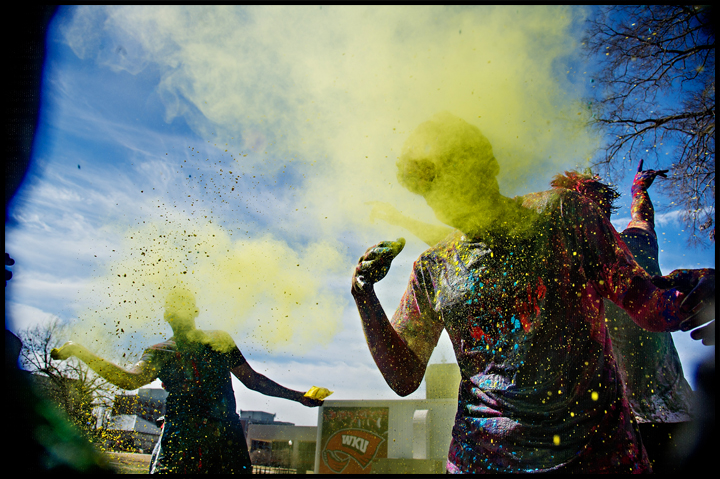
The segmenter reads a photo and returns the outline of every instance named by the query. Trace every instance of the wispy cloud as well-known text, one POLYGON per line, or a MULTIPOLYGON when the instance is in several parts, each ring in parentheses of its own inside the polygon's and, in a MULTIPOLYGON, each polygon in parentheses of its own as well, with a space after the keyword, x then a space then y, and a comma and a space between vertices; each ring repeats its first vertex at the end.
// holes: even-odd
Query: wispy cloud
POLYGON ((36 307, 14 302, 6 302, 5 306, 6 324, 7 329, 18 333, 24 330, 31 329, 36 326, 49 324, 55 321, 62 321, 62 318, 52 313, 48 312, 36 307))

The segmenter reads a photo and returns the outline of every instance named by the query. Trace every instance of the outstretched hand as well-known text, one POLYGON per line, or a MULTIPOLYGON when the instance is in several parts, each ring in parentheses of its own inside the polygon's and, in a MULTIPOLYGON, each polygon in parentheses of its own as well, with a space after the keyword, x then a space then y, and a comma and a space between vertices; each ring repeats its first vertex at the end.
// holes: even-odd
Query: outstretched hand
POLYGON ((664 289, 674 288, 686 295, 680 306, 681 312, 686 314, 687 316, 680 325, 682 331, 692 330, 691 337, 696 340, 702 340, 704 345, 715 345, 715 326, 714 322, 715 316, 715 269, 684 270, 676 270, 666 276, 652 276, 652 281, 655 286, 664 289), (697 328, 707 323, 711 323, 703 327, 697 328))
POLYGON ((641 159, 639 163, 637 172, 634 178, 632 188, 632 192, 634 195, 637 190, 646 190, 650 187, 657 176, 667 178, 667 174, 669 170, 642 170, 644 160, 641 159))
POLYGON ((365 253, 359 260, 353 274, 352 285, 353 290, 364 290, 368 287, 384 278, 388 273, 392 260, 401 252, 405 245, 405 238, 399 238, 395 241, 384 241, 368 249, 365 253))
POLYGON ((73 341, 69 341, 59 348, 53 348, 50 353, 52 359, 57 360, 65 360, 75 355, 78 345, 72 342, 73 341))
POLYGON ((307 407, 318 407, 323 405, 324 401, 304 396, 302 396, 299 400, 300 403, 307 407))

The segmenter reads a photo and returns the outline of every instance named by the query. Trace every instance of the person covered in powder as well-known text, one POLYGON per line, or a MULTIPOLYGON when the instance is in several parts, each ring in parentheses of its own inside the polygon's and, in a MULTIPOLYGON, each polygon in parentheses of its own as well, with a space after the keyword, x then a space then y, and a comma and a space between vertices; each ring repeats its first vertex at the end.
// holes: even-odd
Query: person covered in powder
MULTIPOLYGON (((671 472, 679 455, 676 441, 687 422, 692 420, 693 393, 684 375, 679 357, 670 332, 648 332, 635 324, 625 311, 609 301, 605 301, 607 325, 614 352, 632 410, 638 422, 643 441, 653 466, 666 472, 671 472)), ((619 235, 639 265, 654 278, 655 283, 661 286, 667 286, 667 280, 660 279, 661 272, 658 261, 659 250, 654 220, 654 209, 648 190, 657 176, 666 177, 667 170, 643 170, 641 160, 631 188, 631 219, 626 229, 619 235)), ((609 218, 613 209, 613 203, 619 195, 610 187, 600 182, 596 176, 585 175, 572 171, 555 177, 551 183, 554 188, 565 188, 573 190, 589 198, 599 205, 604 215, 609 218)), ((709 334, 703 343, 714 344, 714 334, 709 334)), ((674 277, 687 273, 680 271, 675 273, 674 277)))
MULTIPOLYGON (((403 242, 383 242, 367 250, 356 266, 351 287, 372 356, 391 389, 402 396, 412 393, 420 385, 430 356, 443 329, 448 331, 461 372, 458 406, 447 462, 448 472, 647 472, 651 469, 619 375, 605 321, 602 297, 622 306, 641 327, 658 332, 692 329, 710 321, 704 304, 714 297, 714 270, 688 271, 680 289, 658 289, 635 261, 597 205, 572 190, 558 189, 513 199, 502 196, 495 178, 500 169, 489 142, 475 127, 445 112, 418 127, 405 143, 398 165, 398 181, 411 191, 423 196, 440 221, 458 230, 422 254, 417 261, 398 309, 389 321, 372 286, 386 275, 393 258, 402 250, 403 242)), ((692 333, 696 339, 708 331, 705 327, 692 333)))
POLYGON ((140 361, 127 370, 99 357, 77 343, 69 342, 51 352, 53 359, 63 360, 75 356, 108 381, 122 389, 133 390, 160 378, 167 392, 165 420, 158 453, 150 473, 252 473, 252 467, 236 405, 230 374, 234 374, 245 386, 266 395, 289 399, 310 407, 321 406, 322 401, 306 397, 303 392, 287 389, 255 371, 247 362, 229 334, 223 331, 197 330, 195 320, 199 313, 193 293, 185 289, 176 288, 166 297, 164 318, 172 328, 173 336, 168 340, 146 349, 140 361))
MULTIPOLYGON (((638 326, 624 310, 609 300, 605 300, 605 315, 614 353, 633 413, 638 423, 643 442, 653 466, 668 473, 677 468, 676 462, 680 459, 677 440, 692 418, 693 391, 685 378, 675 344, 670 333, 648 331, 638 326)), ((642 170, 643 160, 641 160, 632 184, 631 219, 626 229, 619 235, 637 262, 653 279, 658 286, 669 287, 672 280, 686 274, 681 270, 663 280, 658 261, 659 250, 655 228, 655 212, 648 190, 657 176, 666 177, 667 170, 642 170)), ((619 195, 615 189, 601 182, 597 176, 570 171, 555 176, 551 182, 551 187, 570 189, 593 201, 608 220, 615 209, 614 204, 619 195)), ((452 228, 429 224, 407 217, 387 203, 374 202, 370 216, 407 229, 432 247, 453 232, 452 228)), ((703 343, 714 344, 714 335, 709 334, 703 343)))
MULTIPOLYGON (((605 299, 605 315, 614 353, 632 411, 638 423, 643 441, 653 466, 667 472, 676 467, 679 456, 677 439, 688 421, 692 420, 693 393, 683 373, 682 366, 670 332, 650 332, 638 326, 624 310, 610 301, 605 299)), ((648 192, 656 177, 666 177, 667 170, 643 170, 641 160, 631 188, 631 219, 626 229, 619 235, 637 262, 658 284, 665 285, 665 280, 658 278, 662 274, 658 262, 658 245, 654 222, 654 208, 648 192)), ((597 205, 608 220, 615 209, 614 204, 619 195, 614 188, 602 183, 597 176, 570 171, 555 176, 551 183, 551 187, 570 189, 589 199, 597 205)), ((388 204, 374 202, 371 216, 408 229, 431 246, 440 241, 452 232, 451 228, 424 223, 405 216, 388 204)), ((705 342, 714 342, 713 334, 705 342)))

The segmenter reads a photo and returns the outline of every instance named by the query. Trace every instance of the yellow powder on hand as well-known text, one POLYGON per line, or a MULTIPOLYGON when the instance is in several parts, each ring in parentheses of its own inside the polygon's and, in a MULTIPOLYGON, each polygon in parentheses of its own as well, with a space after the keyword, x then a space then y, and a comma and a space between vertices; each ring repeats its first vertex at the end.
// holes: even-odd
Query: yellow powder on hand
POLYGON ((325 388, 313 386, 303 395, 306 397, 317 400, 323 400, 332 394, 334 392, 325 388))

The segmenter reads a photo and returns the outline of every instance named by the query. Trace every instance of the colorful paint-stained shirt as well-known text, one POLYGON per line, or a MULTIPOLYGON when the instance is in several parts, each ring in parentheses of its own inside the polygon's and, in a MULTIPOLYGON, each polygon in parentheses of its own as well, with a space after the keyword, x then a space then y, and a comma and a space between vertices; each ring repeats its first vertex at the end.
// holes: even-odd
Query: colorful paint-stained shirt
MULTIPOLYGON (((569 190, 536 193, 516 200, 530 213, 529 223, 505 234, 472 239, 456 232, 421 255, 415 263, 409 284, 391 323, 418 358, 426 364, 443 329, 449 333, 462 375, 448 461, 449 472, 644 472, 650 467, 620 380, 604 318, 603 296, 621 305, 634 278, 649 278, 637 264, 595 204, 569 190)), ((651 297, 641 298, 645 307, 636 312, 636 320, 657 330, 677 330, 675 293, 654 290, 651 297)))
POLYGON ((246 362, 243 356, 232 340, 228 333, 221 331, 201 331, 203 340, 177 344, 174 338, 148 348, 142 358, 158 370, 158 376, 168 393, 166 404, 166 420, 170 421, 177 417, 183 417, 226 419, 237 417, 236 403, 231 381, 230 370, 246 362))
MULTIPOLYGON (((634 323, 626 312, 608 300, 605 305, 608 330, 611 337, 614 352, 626 389, 631 408, 638 422, 661 423, 673 423, 692 420, 692 390, 684 376, 681 363, 670 332, 657 333, 644 330, 634 323)), ((645 230, 638 228, 629 228, 619 235, 626 244, 637 262, 649 275, 661 275, 658 260, 658 247, 656 238, 645 230)))

